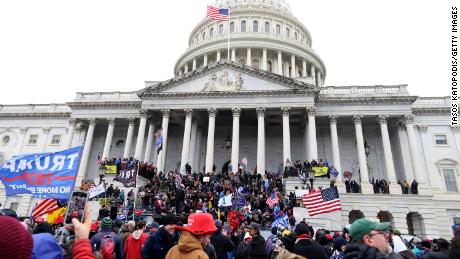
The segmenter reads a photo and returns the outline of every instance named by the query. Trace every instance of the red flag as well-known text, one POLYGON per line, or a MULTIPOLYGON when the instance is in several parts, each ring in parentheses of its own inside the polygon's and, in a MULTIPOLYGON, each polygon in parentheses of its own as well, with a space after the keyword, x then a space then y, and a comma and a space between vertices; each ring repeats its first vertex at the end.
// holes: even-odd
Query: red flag
POLYGON ((32 212, 32 216, 35 221, 38 217, 39 217, 47 213, 55 210, 58 209, 58 204, 57 200, 47 199, 45 199, 35 206, 35 207, 32 212))

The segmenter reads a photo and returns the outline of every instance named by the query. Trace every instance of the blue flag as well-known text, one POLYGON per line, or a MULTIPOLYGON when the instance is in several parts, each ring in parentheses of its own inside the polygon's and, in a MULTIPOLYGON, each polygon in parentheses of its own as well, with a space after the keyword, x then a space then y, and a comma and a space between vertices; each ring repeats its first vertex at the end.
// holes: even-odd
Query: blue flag
POLYGON ((276 227, 283 226, 287 228, 289 225, 288 216, 286 215, 283 216, 277 219, 272 223, 271 228, 276 227))
POLYGON ((68 199, 74 187, 81 156, 82 146, 78 146, 73 148, 53 153, 40 153, 15 156, 3 164, 0 170, 0 179, 5 187, 7 196, 11 196, 26 193, 31 194, 38 198, 55 199, 68 199))
POLYGON ((335 177, 337 177, 339 173, 335 168, 334 166, 331 166, 329 169, 330 174, 334 176, 335 177))
POLYGON ((163 143, 163 137, 161 134, 157 139, 155 145, 157 147, 161 146, 163 143))

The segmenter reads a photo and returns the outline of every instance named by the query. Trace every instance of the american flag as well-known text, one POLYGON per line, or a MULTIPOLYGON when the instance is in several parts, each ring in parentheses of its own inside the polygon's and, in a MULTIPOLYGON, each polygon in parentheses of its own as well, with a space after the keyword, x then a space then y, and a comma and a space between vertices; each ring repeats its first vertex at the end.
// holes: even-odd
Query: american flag
POLYGON ((279 200, 275 192, 272 192, 270 196, 267 198, 266 203, 267 204, 268 204, 270 208, 273 208, 274 205, 278 203, 279 200))
POLYGON ((227 21, 228 19, 229 13, 229 9, 219 8, 211 6, 207 6, 207 16, 214 20, 223 21, 227 21))
POLYGON ((321 191, 317 191, 306 194, 304 194, 303 199, 303 204, 307 207, 309 216, 314 216, 320 214, 328 213, 341 210, 341 203, 336 186, 321 191))
POLYGON ((55 210, 59 208, 57 200, 47 199, 45 199, 36 205, 32 212, 32 216, 34 220, 47 213, 55 210))
POLYGON ((244 157, 241 162, 243 162, 241 163, 247 166, 248 162, 247 158, 245 157, 244 157))

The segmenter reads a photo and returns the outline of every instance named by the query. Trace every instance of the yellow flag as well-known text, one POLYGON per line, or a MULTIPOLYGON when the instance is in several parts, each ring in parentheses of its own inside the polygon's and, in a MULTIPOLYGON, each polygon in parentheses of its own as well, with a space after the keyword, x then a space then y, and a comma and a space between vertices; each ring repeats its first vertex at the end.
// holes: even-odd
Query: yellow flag
POLYGON ((315 177, 319 177, 327 175, 327 174, 329 170, 330 169, 326 166, 322 166, 324 167, 312 167, 312 169, 313 169, 315 173, 314 174, 315 177))
POLYGON ((66 211, 66 209, 64 206, 63 208, 59 208, 53 211, 48 213, 47 220, 48 223, 53 224, 54 224, 55 220, 60 216, 64 216, 66 211))
POLYGON ((104 166, 105 170, 105 174, 116 174, 117 170, 117 169, 116 165, 106 165, 104 166))

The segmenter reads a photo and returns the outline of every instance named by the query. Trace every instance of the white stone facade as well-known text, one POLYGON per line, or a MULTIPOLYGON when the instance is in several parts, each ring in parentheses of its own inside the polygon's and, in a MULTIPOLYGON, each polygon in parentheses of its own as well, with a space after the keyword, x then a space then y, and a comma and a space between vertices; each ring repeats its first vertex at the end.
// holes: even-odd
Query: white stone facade
MULTIPOLYGON (((311 36, 305 26, 296 19, 283 1, 219 1, 223 7, 228 3, 232 9, 231 21, 235 23, 234 31, 231 35, 231 60, 227 61, 227 27, 219 34, 220 23, 206 18, 191 33, 188 50, 179 58, 174 69, 174 78, 161 82, 146 81, 144 89, 131 92, 77 93, 75 100, 60 104, 38 105, 0 105, 0 163, 17 154, 55 151, 78 145, 86 144, 78 177, 96 178, 98 174, 96 160, 98 155, 113 157, 133 157, 156 163, 163 170, 182 170, 186 162, 190 163, 194 171, 210 170, 215 163, 219 171, 226 162, 248 160, 247 169, 252 171, 256 164, 259 172, 280 170, 287 157, 292 161, 316 158, 329 161, 342 171, 351 171, 355 180, 363 182, 363 194, 341 194, 344 209, 339 213, 318 217, 315 222, 337 230, 348 223, 350 211, 360 211, 367 217, 375 218, 380 211, 391 213, 395 228, 427 237, 450 237, 450 226, 460 219, 460 128, 449 126, 449 97, 422 98, 409 94, 406 85, 378 86, 323 86, 326 69, 320 58, 311 48, 311 36), (370 177, 390 179, 391 195, 372 195, 369 182, 370 177), (403 195, 395 180, 418 180, 420 195, 403 195), (164 132, 165 142, 162 152, 155 151, 153 133, 161 127, 164 132), (246 21, 246 32, 241 31, 241 21, 246 21), (253 31, 253 21, 258 21, 258 32, 253 31), (369 146, 369 155, 364 154, 364 143, 369 146), (265 33, 265 22, 269 22, 271 28, 265 33), (281 29, 279 36, 275 28, 278 23, 281 29), (407 217, 412 218, 412 226, 408 226, 407 217), (231 138, 230 147, 225 141, 231 138), (213 27, 213 36, 208 35, 213 27)), ((2 187, 0 193, 1 207, 14 207, 21 216, 29 215, 34 203, 29 194, 6 198, 2 187)), ((286 183, 288 189, 293 190, 298 182, 292 181, 286 183)), ((298 217, 305 217, 305 212, 300 208, 296 210, 298 217)))

